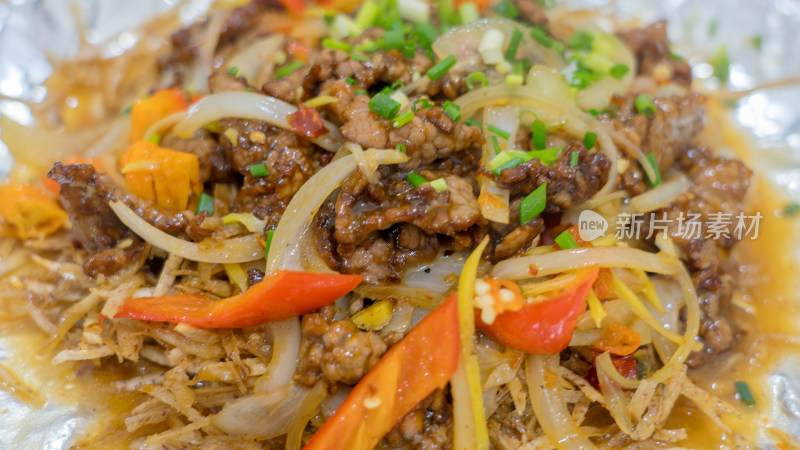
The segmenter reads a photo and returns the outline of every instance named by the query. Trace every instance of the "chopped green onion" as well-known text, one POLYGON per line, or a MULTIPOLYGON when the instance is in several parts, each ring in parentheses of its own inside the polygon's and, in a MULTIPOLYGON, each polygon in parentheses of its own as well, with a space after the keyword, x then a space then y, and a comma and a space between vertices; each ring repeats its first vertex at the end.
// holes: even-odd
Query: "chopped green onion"
POLYGON ((245 92, 254 92, 253 88, 248 86, 245 90, 245 92))
POLYGON ((655 106, 649 96, 645 94, 640 94, 635 97, 634 104, 638 112, 649 117, 651 117, 655 114, 656 110, 655 106))
POLYGON ((531 124, 532 138, 534 149, 545 149, 547 145, 546 136, 546 126, 543 121, 537 119, 531 124))
POLYGON ((618 111, 616 107, 612 105, 609 105, 601 111, 602 113, 611 117, 613 117, 617 115, 618 111))
POLYGON ((461 24, 467 24, 476 21, 480 19, 480 15, 479 10, 475 2, 464 2, 459 6, 458 11, 459 16, 461 24))
POLYGON ((145 139, 148 141, 156 145, 159 145, 161 140, 161 135, 156 133, 150 135, 145 139))
POLYGON ((225 72, 235 77, 237 77, 238 76, 239 70, 237 66, 232 66, 225 72))
POLYGON ((351 77, 347 77, 346 80, 347 84, 349 85, 353 85, 357 84, 357 80, 355 78, 351 77))
POLYGON ((481 72, 472 72, 466 77, 466 81, 467 87, 471 90, 473 90, 480 86, 488 86, 488 80, 485 74, 481 72))
POLYGON ((522 158, 518 157, 513 157, 513 158, 503 163, 492 169, 495 174, 499 176, 502 171, 509 168, 513 168, 522 163, 526 161, 522 158))
POLYGON ((756 50, 760 52, 761 50, 762 52, 763 44, 763 36, 757 35, 752 37, 751 42, 751 43, 756 50))
POLYGON ((790 217, 800 213, 800 203, 792 203, 784 208, 782 213, 784 217, 790 217))
POLYGON ((419 0, 402 0, 397 2, 398 12, 402 18, 415 23, 426 23, 430 21, 430 6, 426 2, 419 0))
POLYGON ((435 81, 437 80, 448 71, 455 65, 457 61, 455 57, 451 54, 445 58, 428 70, 427 75, 430 80, 435 81))
POLYGON ((637 375, 637 379, 640 380, 647 378, 650 374, 650 370, 651 370, 649 362, 645 359, 639 358, 635 358, 636 362, 637 375))
POLYGON ((429 100, 425 98, 421 98, 416 101, 412 104, 412 110, 416 112, 417 111, 424 109, 432 108, 434 106, 433 104, 429 102, 429 100))
POLYGON ((655 175, 655 179, 650 179, 651 186, 655 187, 662 183, 662 179, 661 175, 653 153, 649 153, 646 158, 650 164, 654 171, 655 175))
POLYGON ((519 209, 520 217, 520 224, 524 225, 524 224, 537 217, 540 213, 544 211, 546 204, 546 193, 547 183, 543 183, 521 201, 519 209))
POLYGON ((390 30, 384 33, 380 40, 380 47, 387 50, 396 49, 402 49, 404 45, 407 41, 405 35, 404 29, 398 29, 396 30, 390 30))
POLYGON ((361 62, 365 62, 369 61, 369 58, 363 55, 356 53, 351 53, 351 55, 350 55, 352 59, 361 62))
POLYGON ((454 121, 460 120, 461 116, 460 110, 460 106, 448 100, 443 103, 443 109, 444 113, 450 117, 454 121))
POLYGON ((304 65, 301 61, 293 61, 277 71, 275 74, 276 78, 282 78, 287 76, 304 65))
POLYGON ((342 50, 346 52, 350 52, 353 46, 345 42, 339 41, 329 38, 325 38, 322 42, 322 46, 329 49, 336 50, 342 50))
POLYGON ((493 125, 488 125, 487 129, 492 132, 496 134, 506 140, 510 139, 510 133, 497 127, 493 125))
POLYGON ((570 163, 570 167, 574 167, 578 166, 579 162, 579 154, 576 150, 571 153, 570 163))
POLYGON ((330 34, 333 39, 340 39, 348 36, 355 38, 362 34, 364 30, 360 28, 350 16, 346 14, 340 13, 335 16, 330 26, 331 31, 330 34))
POLYGON ((500 146, 498 141, 497 136, 493 135, 491 136, 492 140, 493 146, 495 153, 495 154, 499 154, 501 151, 500 146))
POLYGON ((563 52, 564 48, 563 44, 548 37, 546 31, 542 26, 536 26, 531 29, 530 34, 532 38, 540 44, 545 47, 550 48, 558 52, 563 52))
POLYGON ((406 110, 401 114, 395 117, 393 123, 393 128, 398 128, 403 126, 412 120, 415 114, 410 110, 406 110))
POLYGON ((510 61, 514 61, 516 58, 516 54, 518 50, 520 43, 522 42, 523 36, 522 32, 519 31, 519 29, 515 28, 512 34, 511 40, 505 55, 506 60, 510 61))
POLYGON ((474 119, 469 118, 471 119, 465 119, 465 124, 469 126, 475 126, 480 127, 481 125, 479 122, 474 119))
POLYGON ((589 52, 593 50, 592 49, 594 38, 593 34, 583 30, 579 30, 571 37, 568 43, 568 47, 574 50, 589 52))
POLYGON ((555 237, 555 243, 558 244, 561 249, 574 249, 580 247, 572 235, 569 230, 565 230, 555 237))
POLYGON ((719 79, 720 83, 726 84, 730 76, 730 60, 728 55, 726 46, 722 45, 711 59, 709 62, 712 66, 714 75, 719 79))
POLYGON ((681 62, 685 60, 686 59, 682 56, 676 53, 672 52, 670 52, 669 56, 671 60, 681 62))
POLYGON ((121 115, 125 116, 130 114, 133 106, 132 104, 131 104, 127 106, 122 110, 121 115))
POLYGON ((247 167, 249 171, 253 177, 258 178, 266 176, 269 174, 269 170, 266 167, 264 163, 259 163, 257 164, 252 164, 247 167))
POLYGON ((736 381, 735 384, 737 391, 737 398, 745 405, 750 406, 754 406, 756 403, 755 399, 747 383, 743 381, 736 381))
POLYGON ((443 178, 439 178, 430 182, 431 185, 437 193, 445 190, 447 189, 446 180, 443 178))
POLYGON ((630 71, 629 67, 623 64, 616 64, 611 68, 609 72, 612 77, 616 79, 621 79, 630 71))
POLYGON ((363 3, 356 16, 356 25, 361 29, 367 29, 374 25, 374 24, 381 14, 381 9, 376 1, 367 0, 367 1, 363 3))
POLYGON ((589 113, 591 115, 595 117, 598 117, 600 113, 598 110, 594 109, 590 109, 586 112, 589 113))
POLYGON ((377 93, 370 101, 368 105, 369 109, 387 120, 394 118, 401 108, 401 104, 393 99, 388 95, 384 93, 377 93))
POLYGON ((586 133, 583 140, 584 145, 587 149, 588 150, 592 149, 595 145, 597 140, 597 135, 594 133, 590 131, 591 132, 586 132, 586 133))
POLYGON ((428 182, 429 181, 422 176, 414 172, 410 172, 407 177, 407 181, 413 185, 414 187, 418 187, 423 184, 428 182))
POLYGON ((207 211, 212 216, 214 212, 214 208, 213 197, 204 192, 200 194, 196 210, 196 214, 200 214, 203 211, 207 211))
MULTIPOLYGON (((439 23, 443 31, 444 30, 448 30, 451 26, 456 24, 459 18, 456 12, 453 0, 438 0, 439 7, 438 10, 438 15, 439 23)), ((405 0, 398 0, 399 3, 405 0)))
POLYGON ((718 26, 719 26, 718 22, 714 21, 712 21, 709 25, 709 36, 711 37, 715 36, 718 30, 718 26))
POLYGON ((357 89, 355 92, 355 95, 366 95, 369 93, 365 90, 361 89, 357 89))
POLYGON ((527 155, 531 158, 540 160, 544 164, 548 166, 552 164, 558 159, 558 155, 563 148, 563 146, 560 147, 544 149, 542 150, 535 150, 527 152, 527 155))
POLYGON ((437 36, 436 32, 433 26, 429 23, 420 23, 415 25, 411 34, 411 38, 416 38, 421 47, 430 48, 433 42, 436 40, 437 36))
POLYGON ((519 16, 519 12, 517 8, 514 3, 509 0, 503 0, 498 3, 492 8, 498 15, 511 19, 515 19, 519 16))
POLYGON ((265 245, 265 258, 269 257, 268 256, 275 230, 273 229, 269 229, 271 230, 267 230, 266 234, 265 245))
POLYGON ((396 146, 396 150, 402 153, 406 153, 407 151, 406 145, 402 143, 398 143, 396 146))

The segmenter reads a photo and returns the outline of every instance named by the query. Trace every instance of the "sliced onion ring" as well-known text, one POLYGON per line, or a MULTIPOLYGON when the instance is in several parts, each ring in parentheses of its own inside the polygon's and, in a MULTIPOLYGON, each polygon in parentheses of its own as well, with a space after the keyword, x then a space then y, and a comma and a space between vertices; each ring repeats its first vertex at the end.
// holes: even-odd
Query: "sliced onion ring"
POLYGON ((257 260, 263 258, 263 249, 255 234, 209 243, 205 242, 195 243, 174 237, 150 224, 140 217, 126 205, 119 201, 113 201, 108 204, 120 220, 137 235, 152 245, 188 260, 210 263, 240 263, 257 260))

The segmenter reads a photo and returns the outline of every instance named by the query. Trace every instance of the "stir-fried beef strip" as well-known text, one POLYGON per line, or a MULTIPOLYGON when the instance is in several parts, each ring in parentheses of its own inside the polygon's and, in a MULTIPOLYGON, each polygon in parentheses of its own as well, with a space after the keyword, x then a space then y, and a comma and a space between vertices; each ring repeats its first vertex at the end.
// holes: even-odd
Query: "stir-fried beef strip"
POLYGON ((670 81, 689 88, 692 78, 691 68, 688 63, 675 55, 671 52, 667 32, 667 22, 662 20, 654 23, 644 28, 638 28, 620 34, 620 38, 626 43, 636 56, 639 75, 649 77, 659 81, 670 81))

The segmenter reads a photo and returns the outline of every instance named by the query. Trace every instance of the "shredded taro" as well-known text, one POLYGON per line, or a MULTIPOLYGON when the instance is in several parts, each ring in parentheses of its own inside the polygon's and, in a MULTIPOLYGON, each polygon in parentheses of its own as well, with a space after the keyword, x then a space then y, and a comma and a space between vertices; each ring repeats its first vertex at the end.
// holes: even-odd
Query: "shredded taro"
MULTIPOLYGON (((176 32, 159 66, 159 81, 113 124, 124 124, 84 140, 101 142, 88 157, 58 157, 44 179, 0 186, 0 299, 7 317, 27 317, 49 337, 43 352, 56 364, 118 360, 138 369, 114 386, 139 394, 139 403, 124 413, 120 432, 134 446, 262 448, 560 448, 689 446, 686 423, 674 419, 675 404, 689 404, 742 444, 735 422, 736 406, 697 387, 687 370, 707 364, 735 347, 737 334, 726 309, 735 288, 725 259, 742 235, 735 222, 720 229, 712 218, 743 216, 751 172, 741 161, 718 156, 703 139, 705 96, 692 90, 690 65, 671 56, 664 22, 611 34, 561 24, 542 1, 405 1, 325 2, 325 9, 298 0, 222 2, 205 19, 176 32), (690 216, 697 220, 696 233, 686 233, 690 216)), ((0 383, 35 405, 44 400, 5 366, 0 383)))

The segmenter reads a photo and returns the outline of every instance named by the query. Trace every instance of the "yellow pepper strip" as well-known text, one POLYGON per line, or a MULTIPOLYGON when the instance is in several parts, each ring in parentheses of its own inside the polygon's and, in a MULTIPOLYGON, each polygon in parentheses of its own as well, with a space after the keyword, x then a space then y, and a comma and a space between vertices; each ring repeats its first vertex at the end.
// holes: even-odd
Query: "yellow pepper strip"
POLYGON ((52 234, 64 225, 68 217, 66 212, 61 209, 56 201, 35 185, 19 183, 13 183, 0 186, 0 236, 12 236, 21 239, 40 238, 52 234))
POLYGON ((202 184, 199 179, 199 161, 194 154, 164 148, 147 141, 139 141, 128 148, 120 159, 121 172, 125 177, 128 189, 132 193, 140 198, 153 201, 161 208, 176 210, 186 210, 191 194, 199 194, 202 190, 202 184))
POLYGON ((639 269, 631 269, 634 274, 642 280, 645 287, 642 291, 642 293, 648 301, 660 314, 664 314, 665 310, 658 296, 654 286, 647 275, 643 270, 639 269))
POLYGON ((393 309, 391 303, 387 301, 379 301, 353 315, 351 318, 352 321, 359 329, 376 331, 381 329, 388 324, 392 317, 393 313, 393 309))
POLYGON ((160 120, 174 113, 186 110, 189 104, 181 90, 176 88, 159 90, 148 97, 139 100, 133 104, 131 111, 131 129, 130 142, 135 143, 145 138, 145 134, 150 127, 160 120))
POLYGON ((241 265, 237 263, 232 263, 230 264, 223 264, 224 270, 229 280, 235 283, 238 288, 243 292, 247 290, 248 286, 248 279, 247 275, 241 265))
POLYGON ((629 304, 636 315, 649 326, 654 329, 663 336, 674 343, 679 344, 683 342, 683 336, 665 328, 650 312, 633 291, 619 279, 616 274, 612 274, 612 282, 617 296, 625 301, 629 304))
POLYGON ((451 388, 454 405, 454 448, 461 449, 475 449, 484 450, 489 448, 489 442, 482 396, 483 393, 478 363, 473 347, 473 342, 475 330, 473 302, 474 288, 478 267, 483 252, 488 243, 488 236, 477 247, 468 258, 462 271, 459 281, 458 302, 459 324, 462 348, 457 371, 451 379, 451 388))
POLYGON ((601 324, 603 320, 607 315, 607 314, 598 297, 592 288, 589 292, 589 295, 587 299, 587 303, 589 308, 590 314, 595 323, 597 328, 601 328, 601 324))

